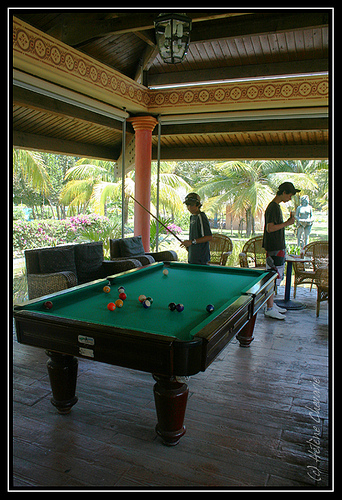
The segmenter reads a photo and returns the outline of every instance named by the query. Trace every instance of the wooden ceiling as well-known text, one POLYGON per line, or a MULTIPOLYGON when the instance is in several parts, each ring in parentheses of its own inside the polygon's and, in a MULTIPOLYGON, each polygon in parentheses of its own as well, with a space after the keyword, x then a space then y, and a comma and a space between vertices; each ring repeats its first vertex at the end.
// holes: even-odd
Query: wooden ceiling
MULTIPOLYGON (((38 29, 149 88, 204 83, 215 80, 263 79, 267 77, 328 72, 329 66, 329 33, 332 12, 322 9, 303 9, 240 11, 213 10, 205 12, 190 10, 186 13, 193 21, 189 50, 183 63, 173 65, 163 63, 156 48, 153 22, 161 12, 148 9, 140 11, 76 10, 11 9, 13 15, 38 29)), ((233 122, 173 124, 162 125, 161 159, 287 158, 326 157, 328 149, 328 120, 326 111, 312 116, 301 115, 292 119, 284 118, 279 110, 279 115, 267 120, 237 120, 233 122)), ((121 149, 121 124, 109 119, 104 120, 56 102, 49 97, 41 98, 28 89, 14 87, 13 125, 15 146, 37 149, 37 143, 45 150, 117 160, 121 149)), ((152 156, 156 157, 157 136, 154 130, 152 156)), ((128 133, 134 133, 129 126, 128 133)))

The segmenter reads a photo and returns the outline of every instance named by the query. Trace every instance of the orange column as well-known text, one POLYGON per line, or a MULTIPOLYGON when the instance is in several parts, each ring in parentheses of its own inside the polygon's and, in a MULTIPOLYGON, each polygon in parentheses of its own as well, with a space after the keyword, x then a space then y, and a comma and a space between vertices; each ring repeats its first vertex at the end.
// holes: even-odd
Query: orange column
MULTIPOLYGON (((157 119, 151 116, 129 117, 127 121, 131 122, 135 131, 135 199, 150 211, 151 177, 152 140, 152 131, 157 123, 157 119)), ((150 249, 150 215, 135 202, 134 213, 134 236, 141 235, 144 248, 147 253, 150 249)))

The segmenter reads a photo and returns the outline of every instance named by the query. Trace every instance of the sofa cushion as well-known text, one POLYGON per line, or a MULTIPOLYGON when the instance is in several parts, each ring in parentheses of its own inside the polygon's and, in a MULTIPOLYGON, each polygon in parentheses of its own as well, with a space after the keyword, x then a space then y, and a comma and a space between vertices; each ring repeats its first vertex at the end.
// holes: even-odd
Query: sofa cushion
POLYGON ((70 271, 77 275, 77 271, 75 263, 74 247, 64 247, 59 247, 43 249, 39 252, 39 264, 41 273, 53 273, 65 271, 70 271))
POLYGON ((134 236, 136 237, 128 238, 124 238, 119 240, 119 242, 121 257, 133 257, 140 256, 145 254, 145 251, 142 242, 142 237, 140 236, 134 236))
POLYGON ((80 244, 75 246, 75 259, 77 272, 78 282, 80 284, 105 277, 103 268, 102 264, 103 260, 103 246, 102 242, 97 242, 93 243, 80 244))

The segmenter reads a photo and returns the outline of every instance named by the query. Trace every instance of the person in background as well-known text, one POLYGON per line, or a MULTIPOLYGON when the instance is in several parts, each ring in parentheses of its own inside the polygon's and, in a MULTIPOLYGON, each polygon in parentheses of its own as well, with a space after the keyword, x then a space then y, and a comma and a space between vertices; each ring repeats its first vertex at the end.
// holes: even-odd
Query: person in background
POLYGON ((184 203, 191 214, 190 219, 189 240, 184 240, 180 245, 188 250, 188 263, 193 264, 199 264, 206 265, 210 260, 210 252, 209 243, 212 239, 212 235, 208 219, 205 213, 200 210, 202 205, 201 203, 200 196, 196 193, 189 193, 186 197, 184 203))
MULTIPOLYGON (((266 249, 266 269, 272 269, 278 271, 278 277, 276 281, 278 287, 283 277, 286 258, 285 231, 285 227, 294 224, 295 219, 292 213, 287 221, 283 221, 282 211, 280 207, 280 203, 290 201, 293 195, 300 191, 290 182, 284 182, 279 186, 275 197, 266 208, 265 215, 265 222, 262 247, 266 249)), ((275 319, 281 320, 285 319, 284 313, 287 311, 277 306, 273 299, 273 295, 267 300, 267 307, 265 311, 265 316, 275 319)))

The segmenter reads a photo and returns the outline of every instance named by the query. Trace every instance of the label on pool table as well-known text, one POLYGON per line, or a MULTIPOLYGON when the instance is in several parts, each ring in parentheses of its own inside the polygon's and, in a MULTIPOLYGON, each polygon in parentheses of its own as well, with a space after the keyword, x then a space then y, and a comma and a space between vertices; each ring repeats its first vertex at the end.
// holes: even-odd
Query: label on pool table
POLYGON ((88 345, 94 345, 95 343, 95 342, 94 338, 82 335, 78 335, 78 342, 88 345))
POLYGON ((94 351, 91 349, 80 347, 79 348, 79 354, 83 356, 94 358, 94 351))

